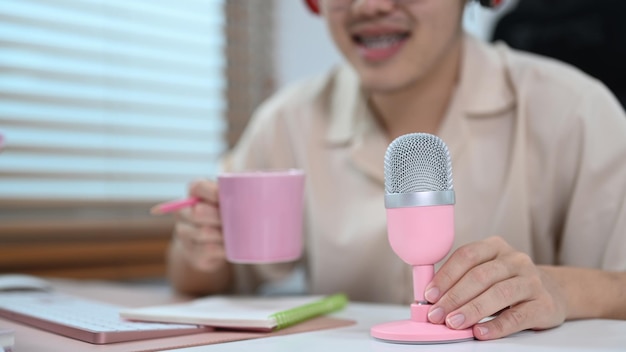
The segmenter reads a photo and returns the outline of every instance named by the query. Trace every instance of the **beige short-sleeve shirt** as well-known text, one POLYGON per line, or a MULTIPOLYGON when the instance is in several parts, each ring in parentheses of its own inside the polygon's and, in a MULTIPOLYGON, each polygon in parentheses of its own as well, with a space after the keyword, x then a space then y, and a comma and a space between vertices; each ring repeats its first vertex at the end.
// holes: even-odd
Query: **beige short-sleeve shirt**
MULTIPOLYGON (((571 67, 553 60, 515 51, 501 44, 493 46, 465 36, 460 80, 438 134, 447 144, 451 152, 456 196, 455 215, 455 247, 494 235, 501 236, 517 249, 527 253, 539 264, 555 264, 626 271, 626 117, 620 105, 602 84, 571 67)), ((300 168, 306 171, 306 201, 305 218, 306 254, 300 263, 305 269, 309 292, 319 294, 343 291, 354 300, 405 303, 413 301, 411 269, 392 252, 386 236, 383 160, 389 142, 372 117, 355 73, 349 67, 341 67, 324 76, 294 85, 278 93, 259 108, 237 146, 225 160, 224 167, 229 170, 268 168, 300 168)), ((293 265, 267 265, 239 268, 239 282, 242 288, 263 280, 279 279, 293 265)))

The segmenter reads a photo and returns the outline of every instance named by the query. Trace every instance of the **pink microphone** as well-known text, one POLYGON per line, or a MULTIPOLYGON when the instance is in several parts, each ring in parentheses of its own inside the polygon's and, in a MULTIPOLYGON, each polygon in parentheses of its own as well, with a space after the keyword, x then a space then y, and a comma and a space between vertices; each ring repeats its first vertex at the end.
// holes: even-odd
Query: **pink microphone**
POLYGON ((454 241, 454 212, 455 194, 453 188, 451 161, 448 149, 444 142, 434 135, 422 133, 414 133, 398 137, 389 145, 385 157, 385 206, 387 210, 388 237, 391 247, 398 256, 413 268, 414 301, 411 305, 411 319, 385 323, 371 327, 371 335, 380 340, 399 343, 437 343, 463 341, 473 339, 472 329, 454 330, 442 324, 433 324, 428 321, 427 315, 430 305, 424 297, 425 288, 434 276, 434 264, 443 259, 451 249, 454 241))

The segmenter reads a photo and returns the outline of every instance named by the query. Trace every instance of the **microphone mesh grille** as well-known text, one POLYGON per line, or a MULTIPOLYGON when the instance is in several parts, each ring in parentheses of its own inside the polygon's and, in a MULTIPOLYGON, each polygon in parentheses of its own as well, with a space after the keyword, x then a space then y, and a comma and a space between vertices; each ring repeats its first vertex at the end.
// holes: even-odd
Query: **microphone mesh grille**
POLYGON ((422 133, 413 133, 398 137, 388 146, 385 158, 385 189, 387 194, 453 190, 453 186, 451 160, 447 145, 438 137, 430 134, 422 133))

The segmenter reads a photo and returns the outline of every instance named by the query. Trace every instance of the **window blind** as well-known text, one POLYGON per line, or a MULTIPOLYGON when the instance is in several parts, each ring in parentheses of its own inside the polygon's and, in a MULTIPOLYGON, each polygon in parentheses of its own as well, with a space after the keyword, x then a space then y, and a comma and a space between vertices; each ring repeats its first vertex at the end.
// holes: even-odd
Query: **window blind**
POLYGON ((217 170, 217 159, 226 147, 224 134, 226 129, 225 115, 224 0, 3 0, 0 9, 0 133, 4 134, 5 148, 0 155, 0 199, 9 200, 125 200, 154 201, 184 196, 190 179, 213 176, 217 170))

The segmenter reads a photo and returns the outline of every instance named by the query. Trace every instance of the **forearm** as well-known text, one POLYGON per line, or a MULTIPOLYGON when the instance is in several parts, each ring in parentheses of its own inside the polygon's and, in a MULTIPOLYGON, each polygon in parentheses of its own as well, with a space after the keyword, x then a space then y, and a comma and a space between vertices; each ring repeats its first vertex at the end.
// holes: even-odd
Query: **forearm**
POLYGON ((185 258, 179 241, 173 240, 169 247, 168 256, 168 277, 174 289, 179 292, 196 296, 220 293, 224 293, 232 288, 233 278, 233 270, 232 265, 225 261, 223 265, 210 272, 202 271, 193 268, 185 258))
POLYGON ((539 266, 545 273, 553 278, 556 283, 560 286, 566 298, 567 304, 567 320, 593 318, 620 319, 626 319, 626 272, 611 272, 599 270, 569 267, 549 266, 539 266))

